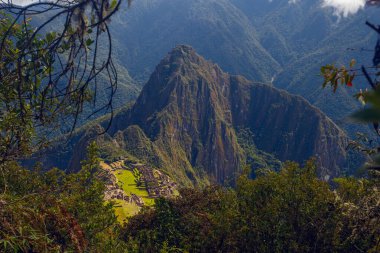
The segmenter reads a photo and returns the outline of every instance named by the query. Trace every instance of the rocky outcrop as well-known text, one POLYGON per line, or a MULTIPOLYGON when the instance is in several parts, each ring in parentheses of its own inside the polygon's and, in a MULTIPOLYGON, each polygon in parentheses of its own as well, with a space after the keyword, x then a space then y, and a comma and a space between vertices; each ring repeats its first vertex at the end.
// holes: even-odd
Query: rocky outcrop
MULTIPOLYGON (((164 170, 176 181, 183 185, 202 184, 209 180, 223 184, 232 183, 246 159, 246 152, 238 141, 238 129, 248 129, 252 134, 256 152, 268 154, 274 158, 282 161, 291 160, 302 163, 313 156, 317 159, 319 176, 326 180, 338 176, 348 165, 348 156, 345 150, 348 140, 344 132, 319 110, 302 98, 277 89, 271 86, 254 83, 240 76, 233 76, 224 72, 216 65, 202 58, 190 46, 177 46, 159 64, 142 91, 134 106, 117 114, 108 133, 102 137, 96 136, 99 142, 106 143, 115 150, 120 149, 149 164, 164 170)), ((73 141, 71 167, 79 166, 78 162, 85 144, 93 134, 102 130, 101 121, 95 128, 92 124, 93 131, 87 130, 73 141)), ((269 155, 261 155, 259 159, 264 159, 269 155)), ((250 159, 254 159, 254 155, 250 154, 250 159)))
POLYGON ((150 153, 155 154, 162 164, 169 167, 170 172, 182 178, 184 176, 193 180, 204 172, 219 183, 224 183, 235 176, 242 164, 244 153, 237 142, 236 129, 241 127, 248 128, 252 131, 257 148, 274 155, 282 161, 289 160, 303 162, 312 156, 317 158, 320 177, 327 178, 338 176, 342 167, 346 166, 347 156, 345 149, 348 137, 331 120, 301 97, 295 96, 267 85, 255 84, 240 76, 232 76, 224 72, 216 65, 199 56, 190 46, 178 46, 159 64, 131 110, 116 117, 111 134, 117 136, 118 142, 125 143, 126 132, 135 132, 134 136, 141 136, 145 144, 144 149, 150 148, 150 153))

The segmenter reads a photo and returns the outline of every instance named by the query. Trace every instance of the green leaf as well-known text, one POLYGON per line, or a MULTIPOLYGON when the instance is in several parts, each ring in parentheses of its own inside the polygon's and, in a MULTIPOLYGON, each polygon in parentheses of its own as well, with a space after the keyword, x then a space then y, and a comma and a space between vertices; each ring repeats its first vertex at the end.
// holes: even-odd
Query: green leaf
POLYGON ((112 10, 115 8, 118 2, 117 0, 113 0, 111 3, 110 8, 112 10))
POLYGON ((54 32, 50 32, 46 34, 46 39, 47 43, 51 43, 55 38, 56 37, 56 33, 54 32))
POLYGON ((353 118, 355 120, 362 122, 373 122, 380 121, 380 109, 372 108, 367 108, 369 109, 364 109, 357 112, 352 115, 351 118, 353 118))
POLYGON ((355 59, 352 59, 350 63, 350 68, 354 67, 354 66, 356 63, 355 59))
POLYGON ((94 41, 93 40, 89 38, 89 39, 86 40, 86 46, 91 46, 89 45, 93 44, 94 41))

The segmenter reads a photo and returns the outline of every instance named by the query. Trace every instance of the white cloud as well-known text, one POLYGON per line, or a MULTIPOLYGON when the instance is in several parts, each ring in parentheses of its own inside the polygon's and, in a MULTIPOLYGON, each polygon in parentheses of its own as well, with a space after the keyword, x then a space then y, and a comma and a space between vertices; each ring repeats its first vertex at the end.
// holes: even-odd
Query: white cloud
MULTIPOLYGON (((32 3, 38 2, 39 0, 0 0, 1 3, 11 3, 15 5, 25 6, 32 3)), ((43 1, 39 1, 41 2, 43 2, 43 1)))
POLYGON ((354 14, 364 7, 366 2, 366 0, 323 0, 322 6, 325 7, 332 7, 334 10, 336 15, 345 17, 349 15, 354 14))
MULTIPOLYGON (((349 15, 357 13, 360 9, 364 8, 366 3, 366 0, 320 0, 321 2, 321 6, 325 8, 331 8, 334 10, 334 14, 338 16, 342 16, 346 17, 349 15)), ((288 3, 293 4, 303 0, 288 0, 288 3)))

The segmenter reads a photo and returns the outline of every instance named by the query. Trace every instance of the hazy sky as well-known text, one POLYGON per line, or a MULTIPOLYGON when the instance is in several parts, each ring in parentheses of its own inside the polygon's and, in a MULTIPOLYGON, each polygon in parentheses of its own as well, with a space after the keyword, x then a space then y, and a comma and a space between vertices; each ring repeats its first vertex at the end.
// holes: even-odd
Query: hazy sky
MULTIPOLYGON (((334 9, 334 13, 337 15, 346 17, 347 16, 355 13, 359 10, 363 8, 365 5, 365 1, 367 0, 318 0, 321 1, 321 5, 324 7, 331 7, 334 9)), ((30 3, 38 1, 39 0, 13 0, 14 5, 15 4, 24 5, 30 3)), ((297 2, 303 0, 288 0, 290 4, 294 3, 293 4, 297 2)), ((283 0, 268 0, 271 1, 285 1, 283 0)))

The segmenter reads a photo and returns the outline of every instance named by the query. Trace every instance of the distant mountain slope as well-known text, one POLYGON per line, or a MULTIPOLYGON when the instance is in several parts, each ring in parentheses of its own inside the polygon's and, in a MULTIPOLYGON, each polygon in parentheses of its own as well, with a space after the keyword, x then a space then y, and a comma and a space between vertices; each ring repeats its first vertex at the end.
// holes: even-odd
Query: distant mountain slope
MULTIPOLYGON (((140 91, 141 91, 142 85, 131 77, 128 70, 122 61, 118 56, 118 48, 113 45, 112 50, 113 63, 117 71, 118 83, 117 91, 113 98, 113 108, 119 108, 125 105, 126 101, 133 101, 137 98, 140 91)), ((96 80, 97 82, 97 106, 92 105, 86 107, 84 114, 85 118, 94 111, 108 103, 110 93, 109 84, 109 78, 105 70, 98 75, 96 80)), ((42 29, 42 33, 62 29, 64 23, 64 19, 58 19, 46 25, 45 29, 42 29)), ((108 55, 108 44, 101 39, 102 43, 99 43, 97 52, 99 61, 104 61, 108 55)), ((51 13, 48 15, 32 15, 31 21, 33 26, 38 26, 46 22, 49 17, 50 17, 51 13)), ((92 64, 92 62, 88 62, 88 64, 92 64)))
POLYGON ((214 61, 227 71, 234 74, 242 74, 255 80, 270 81, 272 76, 276 74, 280 69, 279 65, 258 41, 258 37, 254 28, 247 17, 237 8, 227 0, 142 0, 134 2, 131 8, 127 11, 121 10, 113 20, 113 26, 114 36, 119 58, 125 65, 133 78, 146 81, 157 63, 171 48, 178 44, 189 44, 205 57, 214 61))
POLYGON ((287 1, 273 0, 197 0, 193 1, 177 0, 136 0, 129 10, 122 9, 112 20, 116 53, 120 63, 126 67, 133 78, 143 83, 147 81, 157 62, 172 48, 178 44, 187 44, 193 46, 198 52, 219 65, 226 71, 232 74, 241 74, 254 81, 272 82, 277 87, 302 96, 319 108, 353 136, 357 130, 372 132, 347 121, 348 114, 357 109, 359 105, 351 96, 360 88, 365 87, 365 81, 359 78, 355 83, 355 87, 347 91, 340 91, 332 97, 330 90, 321 91, 322 78, 318 76, 321 65, 334 62, 346 63, 355 58, 362 63, 367 63, 371 56, 368 52, 359 52, 361 48, 372 48, 377 37, 364 26, 365 19, 377 20, 376 8, 370 9, 340 20, 332 14, 332 10, 323 8, 320 1, 304 0, 291 4, 287 1), (359 51, 347 51, 346 48, 355 48, 359 51))
MULTIPOLYGON (((254 154, 250 154, 250 159, 267 160, 270 164, 275 159, 303 162, 313 156, 317 158, 319 175, 325 179, 338 176, 348 168, 348 155, 345 150, 348 140, 343 131, 321 112, 302 98, 266 85, 255 84, 240 76, 233 76, 223 72, 217 65, 207 61, 196 53, 190 46, 178 46, 161 61, 145 86, 134 106, 116 115, 109 133, 97 138, 104 147, 105 143, 121 156, 128 154, 164 170, 181 184, 202 183, 205 178, 221 183, 231 183, 248 157, 246 146, 242 146, 241 140, 240 129, 247 129, 253 134, 254 154)), ((73 169, 79 163, 81 151, 89 140, 95 137, 94 133, 101 131, 101 125, 93 124, 71 141, 71 152, 72 158, 70 164, 73 169)))
POLYGON ((274 82, 275 86, 286 90, 292 93, 301 95, 324 112, 352 135, 357 131, 365 131, 373 133, 364 126, 359 126, 347 120, 348 115, 358 108, 359 104, 352 98, 353 94, 366 86, 366 81, 359 76, 354 83, 354 88, 347 90, 341 90, 336 94, 332 95, 330 90, 321 90, 322 79, 319 75, 321 65, 333 63, 347 65, 350 60, 354 58, 361 64, 371 65, 372 53, 361 49, 371 50, 374 46, 376 41, 376 35, 364 24, 366 20, 379 23, 378 8, 370 8, 355 15, 344 18, 335 17, 331 9, 321 7, 321 1, 309 0, 298 1, 294 4, 284 1, 248 0, 231 0, 250 20, 252 24, 256 29, 261 44, 281 65, 283 69, 274 82), (355 51, 347 50, 348 48, 355 49, 355 51))

